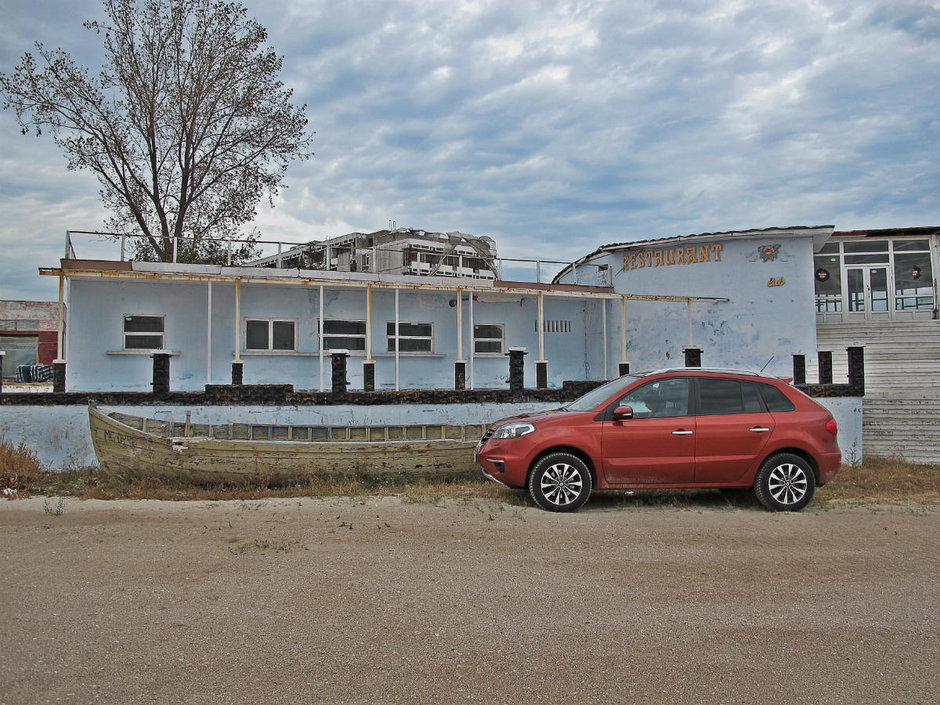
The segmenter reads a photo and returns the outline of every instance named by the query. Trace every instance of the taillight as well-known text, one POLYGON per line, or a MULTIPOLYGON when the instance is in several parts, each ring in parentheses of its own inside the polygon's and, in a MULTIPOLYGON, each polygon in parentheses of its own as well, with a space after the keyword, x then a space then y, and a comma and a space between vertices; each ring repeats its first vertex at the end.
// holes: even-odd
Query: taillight
POLYGON ((836 421, 834 419, 830 419, 826 425, 826 430, 833 435, 837 435, 838 429, 836 421))

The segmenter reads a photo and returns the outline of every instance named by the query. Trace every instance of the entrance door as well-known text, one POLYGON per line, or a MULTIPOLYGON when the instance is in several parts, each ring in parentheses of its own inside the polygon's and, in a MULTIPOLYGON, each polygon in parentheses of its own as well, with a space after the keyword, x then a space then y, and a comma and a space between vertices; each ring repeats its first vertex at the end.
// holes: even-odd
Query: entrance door
POLYGON ((870 266, 866 267, 846 267, 847 304, 847 319, 885 319, 890 318, 890 292, 889 271, 886 266, 870 266))

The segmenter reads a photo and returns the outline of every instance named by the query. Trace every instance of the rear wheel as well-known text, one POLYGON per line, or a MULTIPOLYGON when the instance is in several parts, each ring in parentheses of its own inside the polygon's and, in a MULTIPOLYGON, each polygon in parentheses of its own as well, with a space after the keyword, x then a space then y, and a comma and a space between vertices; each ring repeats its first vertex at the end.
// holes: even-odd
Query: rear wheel
POLYGON ((528 486, 530 494, 535 502, 541 507, 550 511, 567 512, 576 510, 586 502, 592 490, 592 478, 586 464, 578 457, 569 453, 560 452, 547 455, 537 463, 530 476, 528 486))
POLYGON ((767 508, 773 511, 798 511, 804 508, 812 499, 816 485, 814 473, 808 462, 799 456, 788 453, 781 453, 767 459, 762 465, 755 478, 754 491, 759 501, 767 508))

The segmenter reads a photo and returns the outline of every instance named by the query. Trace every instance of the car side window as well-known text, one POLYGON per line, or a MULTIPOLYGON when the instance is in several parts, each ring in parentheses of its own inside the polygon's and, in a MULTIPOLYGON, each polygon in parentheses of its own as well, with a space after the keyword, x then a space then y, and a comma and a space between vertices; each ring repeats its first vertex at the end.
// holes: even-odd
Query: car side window
POLYGON ((761 383, 757 385, 767 407, 770 412, 780 412, 795 411, 795 406, 786 396, 786 395, 777 388, 768 384, 761 383))
POLYGON ((757 391, 751 383, 738 380, 723 378, 699 378, 699 415, 722 415, 752 413, 762 412, 763 408, 757 391))
POLYGON ((688 415, 689 378, 668 378, 654 381, 633 390, 618 401, 617 406, 629 406, 634 410, 634 419, 679 417, 688 415))

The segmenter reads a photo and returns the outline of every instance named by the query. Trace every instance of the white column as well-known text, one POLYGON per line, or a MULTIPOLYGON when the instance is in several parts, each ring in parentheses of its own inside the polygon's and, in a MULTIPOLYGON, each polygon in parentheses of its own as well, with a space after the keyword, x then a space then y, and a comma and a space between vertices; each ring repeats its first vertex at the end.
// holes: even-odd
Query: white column
POLYGON ((324 288, 321 284, 319 288, 319 306, 318 329, 318 346, 319 368, 319 391, 324 391, 323 371, 324 363, 324 288))
POLYGON ((241 281, 240 278, 235 280, 235 351, 234 362, 241 362, 240 353, 240 295, 241 281))
POLYGON ((469 388, 474 390, 474 362, 475 356, 474 333, 474 326, 473 295, 472 290, 468 290, 468 305, 469 319, 470 341, 470 348, 469 365, 470 369, 469 380, 469 388))
POLYGON ((399 338, 400 333, 399 326, 399 316, 400 312, 399 303, 399 294, 400 290, 396 286, 395 291, 395 317, 394 330, 395 352, 395 388, 397 392, 400 388, 400 361, 399 338))
POLYGON ((211 384, 212 350, 212 287, 213 283, 210 279, 207 283, 207 340, 206 363, 206 384, 211 384))
POLYGON ((602 313, 602 329, 603 351, 603 379, 609 379, 608 352, 607 310, 607 299, 601 299, 602 313))

